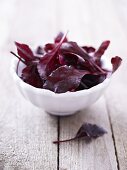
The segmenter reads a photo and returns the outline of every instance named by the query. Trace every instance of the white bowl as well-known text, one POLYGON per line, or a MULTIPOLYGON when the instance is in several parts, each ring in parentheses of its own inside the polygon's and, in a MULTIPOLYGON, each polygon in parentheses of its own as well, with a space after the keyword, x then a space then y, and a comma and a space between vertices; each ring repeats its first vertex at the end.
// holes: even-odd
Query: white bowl
MULTIPOLYGON (((69 92, 58 94, 55 93, 49 90, 36 88, 26 83, 17 75, 16 70, 18 60, 16 59, 15 58, 12 62, 11 69, 11 73, 18 88, 23 96, 29 101, 36 106, 45 110, 45 111, 54 115, 57 115, 62 116, 74 114, 74 113, 83 109, 89 106, 98 100, 105 90, 109 84, 110 80, 109 78, 106 79, 101 83, 89 89, 75 92, 69 92)), ((19 66, 19 71, 20 73, 23 67, 23 66, 21 63, 19 66)))

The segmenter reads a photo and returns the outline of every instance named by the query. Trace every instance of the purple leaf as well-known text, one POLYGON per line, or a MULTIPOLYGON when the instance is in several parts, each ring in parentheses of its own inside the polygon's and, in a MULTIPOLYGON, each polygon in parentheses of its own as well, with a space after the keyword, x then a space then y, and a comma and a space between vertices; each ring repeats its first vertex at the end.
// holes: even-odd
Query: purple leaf
MULTIPOLYGON (((55 37, 54 41, 55 43, 59 43, 64 35, 62 32, 59 32, 57 36, 55 37)), ((65 37, 63 42, 67 42, 67 40, 68 42, 67 37, 65 37)))
POLYGON ((56 144, 64 142, 72 141, 77 139, 84 138, 86 140, 90 139, 89 140, 97 138, 101 136, 102 136, 108 132, 103 128, 95 124, 85 123, 84 122, 78 131, 75 137, 74 137, 70 139, 63 140, 57 141, 52 142, 55 144, 56 144))
POLYGON ((65 65, 72 66, 77 69, 82 70, 87 70, 91 72, 91 73, 95 71, 95 69, 94 71, 92 67, 91 69, 91 66, 89 62, 84 60, 83 58, 76 54, 70 52, 66 52, 65 54, 65 51, 62 55, 60 52, 59 57, 59 61, 61 65, 65 65))
POLYGON ((34 59, 34 56, 32 51, 29 47, 29 46, 25 44, 21 44, 17 42, 15 42, 15 44, 17 47, 17 51, 19 56, 24 59, 26 63, 27 63, 34 59))
POLYGON ((88 46, 82 46, 82 47, 87 53, 91 53, 95 52, 96 49, 94 47, 88 46))
POLYGON ((61 66, 51 73, 52 74, 48 76, 46 81, 43 86, 44 89, 48 89, 56 93, 63 93, 69 91, 75 91, 75 90, 79 85, 81 80, 84 75, 89 74, 89 72, 84 70, 85 71, 74 69, 73 67, 65 66, 61 66))
POLYGON ((45 45, 44 50, 47 52, 49 52, 53 50, 56 46, 56 44, 49 43, 45 45))
POLYGON ((38 88, 42 88, 43 86, 43 82, 39 75, 37 68, 38 67, 34 64, 33 64, 31 65, 30 65, 26 67, 22 70, 22 74, 21 77, 23 80, 25 82, 33 86, 38 88))
MULTIPOLYGON (((28 45, 15 42, 17 49, 18 55, 12 52, 11 53, 27 66, 22 70, 22 77, 23 81, 36 87, 49 89, 57 93, 62 93, 68 91, 76 91, 90 88, 97 85, 102 82, 118 68, 121 63, 122 59, 119 57, 115 57, 111 59, 113 70, 112 72, 105 69, 102 66, 101 56, 102 56, 109 45, 110 41, 104 41, 101 45, 97 51, 95 51, 95 48, 91 46, 86 46, 80 47, 76 42, 68 41, 67 37, 61 31, 54 40, 54 43, 48 43, 43 47, 39 46, 34 53, 28 45), (61 70, 65 70, 62 73, 61 70), (63 80, 61 76, 64 76, 63 80)), ((17 64, 17 69, 18 71, 19 64, 17 64)))
POLYGON ((47 54, 42 57, 40 62, 37 66, 38 71, 40 76, 43 80, 46 80, 48 75, 50 75, 51 72, 56 69, 60 66, 59 63, 59 61, 57 57, 51 58, 52 57, 47 54))
POLYGON ((64 53, 68 52, 73 53, 78 55, 84 59, 86 60, 90 60, 91 57, 79 46, 78 45, 76 42, 68 41, 70 42, 63 43, 60 49, 61 49, 61 52, 64 53))
POLYGON ((39 72, 41 78, 44 79, 55 69, 58 67, 58 63, 55 61, 59 60, 57 58, 57 52, 61 46, 66 36, 67 35, 64 35, 61 40, 55 48, 50 52, 45 54, 41 59, 37 67, 38 68, 38 72, 39 72))
POLYGON ((102 83, 106 78, 106 75, 104 74, 98 74, 96 75, 92 74, 88 74, 90 75, 85 75, 82 79, 78 88, 76 89, 79 90, 88 89, 97 85, 98 84, 102 83))
POLYGON ((115 72, 121 64, 122 60, 120 57, 117 56, 113 58, 112 57, 111 61, 113 69, 112 73, 113 72, 115 72))
POLYGON ((98 49, 95 53, 94 55, 95 59, 95 62, 99 65, 101 65, 101 60, 100 62, 102 55, 103 55, 105 51, 108 47, 110 43, 111 42, 107 40, 107 41, 102 42, 102 43, 98 49))
POLYGON ((101 136, 105 134, 106 132, 107 134, 107 131, 101 127, 95 124, 85 123, 80 127, 80 128, 77 133, 75 138, 81 138, 86 136, 92 139, 92 138, 96 138, 101 136))
POLYGON ((79 46, 78 45, 76 42, 66 42, 68 43, 63 43, 63 45, 61 47, 61 52, 64 53, 68 52, 68 51, 75 54, 79 55, 81 57, 86 61, 87 61, 88 64, 90 68, 93 72, 99 71, 104 74, 105 73, 101 67, 95 63, 93 59, 89 54, 85 52, 85 50, 79 46))
POLYGON ((102 55, 103 55, 105 51, 108 47, 110 43, 111 42, 107 40, 107 41, 102 42, 102 43, 99 48, 95 53, 94 56, 99 59, 100 59, 102 55))
POLYGON ((44 54, 44 50, 43 47, 39 46, 38 46, 36 50, 36 54, 43 55, 44 54))
POLYGON ((59 60, 61 65, 75 66, 74 67, 76 68, 78 63, 80 62, 84 62, 86 61, 82 60, 83 59, 78 56, 78 55, 68 52, 69 53, 59 54, 59 60))

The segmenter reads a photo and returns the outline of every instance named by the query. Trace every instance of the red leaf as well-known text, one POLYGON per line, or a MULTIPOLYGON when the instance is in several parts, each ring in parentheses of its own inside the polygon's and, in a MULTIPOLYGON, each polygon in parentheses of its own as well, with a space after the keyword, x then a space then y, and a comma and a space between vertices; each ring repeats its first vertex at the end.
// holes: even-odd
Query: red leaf
POLYGON ((66 36, 67 35, 64 35, 61 40, 55 48, 50 52, 45 54, 41 59, 37 67, 38 68, 38 72, 39 72, 41 78, 44 79, 55 69, 57 69, 55 68, 59 66, 57 64, 56 66, 57 57, 56 53, 57 53, 63 42, 66 36))
POLYGON ((61 49, 61 52, 64 53, 68 52, 73 53, 78 55, 84 59, 86 60, 90 60, 91 57, 86 53, 85 52, 80 46, 77 46, 79 45, 75 42, 69 41, 70 42, 63 43, 63 44, 60 49, 61 49))
POLYGON ((88 89, 97 85, 100 83, 101 83, 106 79, 106 75, 104 74, 94 74, 96 75, 92 74, 88 74, 90 75, 85 75, 82 79, 79 86, 77 90, 79 90, 88 89))
POLYGON ((111 72, 115 72, 121 64, 122 60, 120 57, 117 56, 113 58, 112 57, 111 62, 113 67, 113 71, 111 72))
POLYGON ((30 65, 26 67, 22 70, 22 74, 21 77, 23 80, 25 82, 33 86, 38 88, 42 88, 43 86, 43 81, 40 77, 37 70, 37 66, 34 64, 32 65, 30 65))
POLYGON ((87 53, 86 53, 84 49, 79 46, 78 45, 76 42, 66 42, 68 43, 64 43, 61 47, 61 52, 64 53, 69 51, 70 52, 78 55, 84 59, 86 62, 87 60, 87 62, 90 67, 92 71, 93 69, 93 72, 99 71, 104 74, 106 72, 104 71, 103 70, 100 66, 96 64, 92 57, 87 53))
POLYGON ((75 91, 75 90, 79 85, 81 80, 84 75, 89 74, 89 72, 87 71, 74 69, 73 67, 65 66, 61 66, 51 73, 52 74, 48 76, 46 81, 43 86, 44 89, 48 89, 55 92, 56 93, 63 93, 69 91, 75 91))
POLYGON ((87 70, 91 72, 91 73, 95 71, 95 69, 94 71, 92 67, 91 69, 91 66, 87 60, 86 62, 83 58, 76 54, 75 53, 67 52, 65 54, 65 51, 62 55, 60 52, 59 57, 59 61, 61 65, 65 65, 72 66, 77 69, 82 70, 87 70))
POLYGON ((56 44, 53 44, 49 43, 45 45, 44 50, 47 52, 49 52, 53 50, 56 46, 56 44))
POLYGON ((69 53, 59 54, 59 60, 61 65, 75 66, 74 67, 76 68, 79 61, 80 59, 80 63, 82 60, 82 62, 86 62, 80 58, 79 57, 79 56, 73 53, 67 52, 69 53))
MULTIPOLYGON (((62 32, 59 32, 57 36, 55 37, 54 41, 55 43, 59 43, 64 35, 62 32)), ((67 37, 65 37, 63 42, 67 42, 67 40, 68 42, 67 37)))
POLYGON ((87 53, 91 53, 95 52, 96 49, 94 47, 88 46, 82 46, 82 47, 87 53))
POLYGON ((43 55, 44 54, 44 50, 43 47, 39 46, 38 46, 36 50, 36 54, 43 55))
POLYGON ((30 60, 34 59, 34 56, 32 51, 29 47, 29 46, 25 44, 21 44, 17 42, 15 42, 15 44, 17 47, 17 51, 19 56, 24 59, 26 63, 32 61, 30 60))
POLYGON ((96 59, 100 59, 102 55, 103 55, 105 51, 108 47, 110 43, 111 42, 107 40, 107 41, 102 42, 102 43, 99 48, 95 53, 94 55, 96 59))
POLYGON ((96 138, 101 136, 105 134, 106 132, 107 134, 107 131, 101 127, 95 124, 85 123, 84 122, 78 131, 75 138, 79 138, 87 136, 87 137, 92 138, 96 138))
MULTIPOLYGON (((96 52, 94 47, 90 46, 86 46, 80 47, 76 42, 68 41, 67 37, 61 31, 56 37, 53 43, 49 43, 42 47, 38 46, 35 53, 30 49, 28 45, 15 42, 17 49, 18 55, 12 52, 11 53, 27 66, 22 70, 22 77, 23 81, 36 87, 49 89, 57 93, 62 93, 68 91, 76 91, 90 88, 104 81, 108 75, 109 71, 105 69, 103 69, 102 64, 101 57, 104 53, 107 48, 108 48, 110 41, 104 41, 96 52), (90 55, 89 53, 93 53, 94 51, 94 55, 90 55), (65 79, 60 79, 62 75, 65 79)), ((113 68, 112 74, 118 67, 121 63, 122 59, 119 57, 114 57, 111 61, 113 68)), ((18 64, 17 67, 18 69, 18 64)))
POLYGON ((86 140, 90 139, 89 140, 97 138, 101 136, 102 136, 108 132, 103 128, 95 124, 85 123, 84 122, 78 131, 75 137, 74 137, 70 139, 63 140, 57 141, 52 142, 55 144, 56 144, 64 142, 72 141, 77 139, 84 138, 86 140))
POLYGON ((107 41, 102 42, 102 43, 99 48, 95 53, 94 55, 95 61, 97 64, 97 65, 101 66, 101 58, 105 51, 108 47, 110 43, 111 42, 107 40, 107 41))

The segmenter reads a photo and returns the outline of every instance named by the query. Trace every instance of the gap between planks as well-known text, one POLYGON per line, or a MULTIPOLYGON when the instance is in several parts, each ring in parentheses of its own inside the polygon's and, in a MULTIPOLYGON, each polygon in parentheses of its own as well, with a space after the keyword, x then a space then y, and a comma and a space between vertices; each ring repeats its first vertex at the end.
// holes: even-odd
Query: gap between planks
POLYGON ((107 137, 102 138, 98 139, 97 140, 92 142, 91 144, 87 145, 82 141, 78 142, 79 143, 75 142, 67 143, 63 145, 61 144, 59 147, 59 164, 58 168, 59 170, 63 170, 67 169, 68 170, 87 169, 89 168, 91 170, 101 167, 102 169, 107 168, 104 170, 111 170, 111 169, 115 170, 119 170, 117 166, 115 151, 113 139, 112 138, 112 134, 109 121, 108 114, 106 117, 106 111, 107 113, 106 107, 104 113, 104 118, 102 114, 98 118, 99 114, 98 113, 102 111, 102 107, 99 107, 105 103, 104 97, 103 99, 102 97, 99 101, 88 109, 84 111, 80 112, 72 117, 58 118, 60 119, 59 124, 59 138, 66 139, 67 137, 71 137, 71 136, 76 133, 74 132, 78 127, 79 126, 76 120, 79 116, 79 122, 82 123, 83 121, 87 121, 91 123, 94 123, 101 124, 100 121, 104 123, 104 127, 107 127, 108 131, 109 132, 107 137), (96 150, 98 145, 99 142, 100 146, 100 150, 96 150), (67 130, 69 130, 68 135, 64 135, 67 130), (102 156, 104 159, 104 163, 101 163, 103 159, 102 160, 102 156), (70 156, 69 160, 66 158, 70 156), (69 126, 71 122, 72 126, 69 126), (65 123, 68 127, 65 127, 65 123), (95 154, 95 150, 98 152, 95 154), (96 164, 93 164, 95 160, 96 164), (109 142, 110 138, 112 141, 109 142), (63 131, 63 126, 65 128, 63 131), (114 154, 114 158, 112 157, 114 154), (85 150, 85 155, 84 153, 85 150), (76 154, 75 156, 73 155, 76 154))
MULTIPOLYGON (((58 116, 57 121, 57 139, 59 142, 60 138, 60 116, 58 116)), ((58 142, 57 147, 57 170, 59 170, 59 159, 60 153, 59 155, 60 148, 60 144, 58 142)))
POLYGON ((116 145, 114 132, 113 128, 110 114, 109 109, 107 104, 105 95, 104 94, 105 105, 106 107, 109 120, 111 132, 112 134, 112 138, 114 146, 115 153, 117 165, 117 169, 120 170, 120 166, 118 158, 117 148, 116 145))

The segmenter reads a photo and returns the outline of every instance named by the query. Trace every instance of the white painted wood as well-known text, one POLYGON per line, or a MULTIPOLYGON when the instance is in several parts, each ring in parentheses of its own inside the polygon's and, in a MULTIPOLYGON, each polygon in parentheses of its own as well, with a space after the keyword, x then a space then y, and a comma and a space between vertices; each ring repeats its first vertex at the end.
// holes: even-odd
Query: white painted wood
POLYGON ((50 116, 42 110, 40 110, 28 102, 22 97, 18 91, 10 74, 10 63, 13 56, 9 52, 8 45, 10 49, 14 49, 13 41, 26 42, 32 45, 32 43, 40 42, 47 39, 44 37, 51 37, 54 35, 53 28, 53 21, 55 9, 51 10, 49 6, 48 2, 37 1, 31 0, 33 1, 16 1, 13 5, 15 10, 15 14, 12 21, 6 15, 5 19, 5 23, 7 23, 9 28, 5 30, 4 34, 6 34, 8 39, 6 41, 6 36, 2 38, 5 40, 1 42, 2 46, 0 53, 1 58, 0 63, 0 72, 1 76, 0 81, 0 141, 0 170, 43 170, 57 170, 57 146, 52 144, 52 141, 57 139, 57 117, 50 116), (52 17, 50 18, 49 14, 49 10, 52 17), (50 27, 49 31, 46 30, 50 27))
POLYGON ((105 98, 107 102, 107 108, 110 116, 112 127, 115 144, 116 149, 117 159, 119 165, 119 169, 122 170, 126 170, 127 168, 127 134, 127 112, 126 114, 127 106, 126 102, 127 94, 127 89, 126 91, 127 83, 127 57, 126 59, 127 52, 126 47, 127 41, 126 36, 127 38, 127 33, 125 29, 125 27, 127 24, 127 15, 125 15, 127 12, 125 12, 125 8, 127 7, 127 2, 123 0, 123 1, 115 3, 115 1, 114 0, 114 5, 115 11, 117 14, 117 19, 119 23, 121 26, 121 32, 125 33, 124 34, 124 38, 123 36, 122 39, 121 45, 118 40, 117 44, 119 44, 113 49, 116 49, 117 52, 118 48, 123 59, 122 65, 121 66, 119 70, 114 75, 111 83, 105 95, 105 98))
MULTIPOLYGON (((112 81, 110 85, 105 94, 105 98, 107 105, 107 109, 110 116, 111 125, 112 125, 114 139, 115 143, 116 151, 119 167, 120 170, 126 170, 127 168, 127 127, 127 112, 126 114, 127 106, 127 99, 126 101, 127 95, 127 89, 126 91, 127 83, 127 74, 126 76, 127 69, 126 64, 127 66, 126 52, 124 52, 125 48, 126 48, 125 45, 120 45, 121 49, 123 49, 122 55, 123 59, 123 62, 120 69, 119 69, 117 73, 115 73, 112 79, 112 81)), ((127 42, 127 41, 122 41, 126 44, 127 42)))
MULTIPOLYGON (((107 39, 111 40, 111 45, 105 56, 109 59, 116 55, 125 55, 126 48, 123 48, 123 42, 126 43, 125 33, 119 19, 118 18, 118 14, 114 4, 115 2, 109 0, 105 1, 84 1, 82 0, 73 2, 72 0, 68 2, 66 0, 62 2, 64 3, 60 3, 61 9, 59 6, 59 11, 63 11, 60 16, 63 20, 60 23, 60 27, 64 28, 68 27, 71 31, 73 37, 81 43, 85 42, 86 43, 95 45, 97 47, 102 41, 107 39)), ((89 109, 82 112, 74 117, 63 119, 61 117, 60 126, 60 138, 64 139, 72 137, 76 131, 83 121, 91 121, 95 123, 100 123, 100 125, 105 126, 109 131, 108 135, 103 138, 101 138, 94 142, 89 145, 87 145, 81 142, 74 142, 60 145, 60 168, 72 170, 81 169, 82 170, 88 169, 92 170, 96 169, 98 170, 104 169, 106 170, 117 169, 117 163, 116 159, 117 155, 115 155, 115 149, 113 144, 113 140, 110 131, 110 123, 108 117, 108 113, 107 108, 103 102, 99 101, 89 109), (98 142, 99 147, 95 146, 98 142)), ((123 155, 120 162, 122 168, 122 162, 125 162, 126 159, 125 152, 123 154, 120 150, 119 152, 123 155)), ((109 96, 110 100, 107 101, 106 97, 106 103, 111 102, 115 96, 110 96, 113 93, 107 92, 109 96)), ((120 73, 116 75, 120 81, 120 73)), ((110 116, 112 117, 112 112, 110 112, 110 116)), ((112 87, 114 90, 115 84, 112 87)), ((113 105, 108 107, 113 108, 113 105)), ((120 145, 116 149, 119 149, 120 145)), ((115 132, 117 130, 114 128, 115 132)), ((120 142, 117 143, 121 144, 120 142)), ((118 141, 118 135, 117 138, 118 141)))
POLYGON ((92 141, 90 144, 86 144, 84 140, 80 141, 71 142, 60 144, 60 168, 71 170, 78 170, 76 169, 84 170, 88 170, 86 169, 93 170, 104 170, 102 169, 109 170, 117 170, 117 166, 116 161, 114 149, 110 127, 108 116, 105 106, 104 100, 102 97, 98 102, 89 108, 79 113, 72 117, 62 118, 60 120, 60 139, 67 139, 73 137, 76 133, 78 129, 82 124, 84 122, 88 122, 97 124, 104 127, 108 132, 108 134, 103 137, 97 139, 92 141))
MULTIPOLYGON (((120 170, 126 170, 127 168, 127 114, 126 109, 127 111, 127 106, 126 102, 127 94, 126 88, 127 84, 122 83, 124 82, 120 82, 118 83, 119 79, 118 81, 114 81, 111 85, 106 94, 105 97, 107 101, 107 105, 108 111, 109 112, 112 125, 114 138, 115 142, 116 151, 119 165, 120 170)), ((123 74, 125 74, 124 72, 123 74)))
POLYGON ((42 44, 51 40, 58 31, 61 30, 65 32, 69 30, 68 36, 73 40, 77 41, 81 44, 93 44, 96 48, 104 39, 111 39, 111 45, 105 56, 109 58, 116 55, 122 56, 123 60, 123 65, 114 76, 110 85, 105 95, 105 102, 103 96, 99 101, 89 108, 72 117, 60 118, 60 138, 64 139, 72 137, 83 121, 86 121, 99 124, 108 130, 108 134, 103 137, 96 140, 89 144, 85 144, 84 141, 65 143, 60 145, 59 162, 59 169, 62 170, 87 170, 117 170, 117 162, 120 170, 127 170, 127 143, 126 132, 127 126, 126 101, 127 93, 126 95, 127 79, 126 75, 127 69, 127 61, 126 57, 127 53, 127 34, 126 30, 127 20, 126 10, 127 4, 126 0, 108 0, 104 1, 96 0, 63 0, 55 0, 51 1, 45 0, 24 0, 20 1, 16 0, 0 0, 0 54, 2 59, 0 61, 0 115, 0 170, 42 170, 57 170, 57 146, 52 144, 52 141, 57 139, 57 118, 48 115, 24 100, 23 98, 16 89, 12 78, 8 75, 10 62, 12 56, 8 54, 9 49, 14 49, 13 41, 25 42, 33 46, 39 43, 42 44), (114 142, 112 138, 110 123, 112 124, 114 142), (111 121, 109 123, 108 115, 109 114, 111 121), (113 141, 116 145, 114 149, 113 141))

